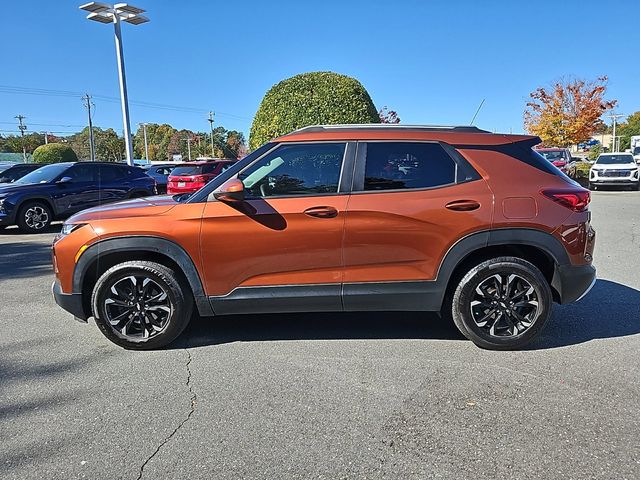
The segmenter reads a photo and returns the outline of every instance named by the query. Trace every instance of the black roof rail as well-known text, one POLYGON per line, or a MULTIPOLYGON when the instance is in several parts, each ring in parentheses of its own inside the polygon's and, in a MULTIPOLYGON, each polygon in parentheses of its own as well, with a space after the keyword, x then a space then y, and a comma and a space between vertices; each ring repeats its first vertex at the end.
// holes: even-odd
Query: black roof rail
POLYGON ((428 131, 447 131, 473 133, 492 133, 474 126, 455 126, 433 125, 416 125, 394 124, 339 124, 337 125, 313 125, 300 128, 291 133, 308 133, 342 129, 345 130, 383 130, 387 129, 392 130, 398 129, 428 131))

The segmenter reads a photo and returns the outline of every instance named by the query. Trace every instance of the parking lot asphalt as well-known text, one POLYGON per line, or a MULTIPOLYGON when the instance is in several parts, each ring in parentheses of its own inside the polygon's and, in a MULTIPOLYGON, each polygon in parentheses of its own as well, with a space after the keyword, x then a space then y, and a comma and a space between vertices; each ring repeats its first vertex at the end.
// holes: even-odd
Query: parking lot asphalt
POLYGON ((0 233, 0 473, 1 479, 150 478, 236 479, 241 478, 398 478, 532 478, 640 479, 640 192, 593 192, 592 210, 597 236, 595 259, 599 279, 591 293, 577 304, 554 307, 553 317, 538 341, 522 352, 481 351, 438 317, 416 313, 353 314, 311 314, 223 317, 195 321, 172 348, 153 352, 127 352, 108 342, 93 324, 79 324, 54 304, 50 292, 52 278, 49 248, 56 229, 40 235, 22 235, 12 228, 0 233))

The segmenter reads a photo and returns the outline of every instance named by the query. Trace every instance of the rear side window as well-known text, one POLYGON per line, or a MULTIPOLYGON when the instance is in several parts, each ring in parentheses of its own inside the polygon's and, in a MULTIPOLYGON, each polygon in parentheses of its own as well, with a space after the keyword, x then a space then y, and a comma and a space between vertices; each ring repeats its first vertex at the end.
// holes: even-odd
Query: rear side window
POLYGON ((372 142, 367 144, 367 149, 365 165, 364 186, 364 191, 431 188, 455 183, 457 167, 454 161, 439 143, 383 142, 372 142))
POLYGON ((188 166, 179 166, 173 169, 171 173, 172 176, 186 176, 197 175, 202 174, 202 166, 198 165, 192 165, 188 166))
POLYGON ((124 169, 118 166, 114 165, 100 165, 98 171, 98 180, 104 182, 110 182, 118 180, 124 176, 124 169))

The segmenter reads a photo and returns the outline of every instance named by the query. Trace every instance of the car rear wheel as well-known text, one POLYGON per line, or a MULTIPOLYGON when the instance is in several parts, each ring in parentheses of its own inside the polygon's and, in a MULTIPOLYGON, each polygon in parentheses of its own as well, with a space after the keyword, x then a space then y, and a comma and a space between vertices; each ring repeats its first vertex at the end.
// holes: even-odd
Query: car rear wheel
POLYGON ((51 209, 44 203, 36 201, 29 201, 19 208, 16 222, 20 230, 26 233, 37 233, 45 230, 51 223, 53 216, 51 209))
POLYGON ((144 350, 160 348, 169 344, 179 336, 189 323, 193 310, 193 300, 186 283, 181 276, 168 267, 154 262, 144 261, 129 261, 114 266, 106 271, 98 280, 94 288, 91 301, 93 314, 97 325, 105 336, 113 342, 127 349, 144 350))
POLYGON ((552 304, 552 296, 549 284, 538 268, 529 262, 516 257, 499 257, 485 261, 474 267, 463 277, 457 286, 449 303, 452 319, 462 334, 482 348, 501 350, 508 350, 521 348, 537 337, 549 318, 552 304))

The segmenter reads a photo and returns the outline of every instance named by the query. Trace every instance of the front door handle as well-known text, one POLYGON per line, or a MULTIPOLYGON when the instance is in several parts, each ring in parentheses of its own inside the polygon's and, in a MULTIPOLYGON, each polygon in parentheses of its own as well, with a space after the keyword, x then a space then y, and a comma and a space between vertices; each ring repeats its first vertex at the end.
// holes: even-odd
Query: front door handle
POLYGON ((338 215, 338 211, 334 207, 324 206, 318 206, 316 207, 312 207, 304 210, 304 214, 314 217, 319 218, 333 218, 338 215))
POLYGON ((478 209, 480 205, 477 201, 471 200, 457 200, 447 203, 445 206, 445 208, 456 211, 470 211, 478 209))

